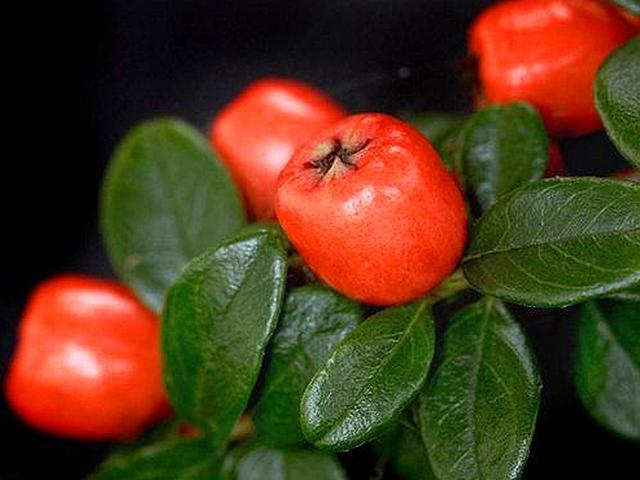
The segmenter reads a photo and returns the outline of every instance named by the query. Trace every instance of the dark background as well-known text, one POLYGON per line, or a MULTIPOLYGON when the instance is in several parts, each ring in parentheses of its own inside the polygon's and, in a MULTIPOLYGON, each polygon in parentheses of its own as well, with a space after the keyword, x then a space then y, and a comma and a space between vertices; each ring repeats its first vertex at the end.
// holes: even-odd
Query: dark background
MULTIPOLYGON (((302 78, 326 90, 351 110, 408 111, 426 109, 470 109, 469 95, 458 79, 465 50, 465 32, 471 20, 489 1, 441 0, 254 0, 250 1, 194 0, 94 0, 74 5, 75 1, 46 4, 24 2, 4 18, 18 30, 5 42, 6 101, 4 143, 0 237, 0 369, 3 378, 15 340, 15 328, 29 291, 40 281, 61 272, 81 272, 112 276, 99 236, 97 226, 97 194, 103 170, 116 142, 134 122, 157 115, 177 115, 204 129, 218 109, 249 82, 267 74, 302 78)), ((519 310, 539 356, 545 384, 541 413, 525 477, 529 479, 564 478, 628 478, 637 466, 638 450, 591 423, 572 392, 570 372, 574 317, 572 311, 535 313, 519 310)), ((82 478, 105 453, 109 445, 81 443, 55 439, 29 429, 14 418, 3 401, 0 407, 0 479, 82 478)), ((604 173, 622 165, 602 134, 562 143, 563 150, 575 173, 604 173)), ((357 454, 353 478, 370 479, 373 470, 365 451, 357 454)))

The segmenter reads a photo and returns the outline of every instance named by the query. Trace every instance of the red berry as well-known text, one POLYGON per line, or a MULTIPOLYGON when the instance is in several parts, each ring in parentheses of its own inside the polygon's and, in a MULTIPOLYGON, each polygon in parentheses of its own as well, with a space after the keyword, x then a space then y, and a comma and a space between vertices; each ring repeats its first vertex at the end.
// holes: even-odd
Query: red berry
POLYGON ((509 0, 492 6, 481 14, 472 27, 470 34, 470 50, 478 58, 482 102, 499 103, 526 100, 539 109, 551 133, 555 135, 579 135, 599 130, 601 123, 593 103, 593 85, 598 68, 610 53, 639 31, 627 22, 614 6, 597 0, 509 0))
POLYGON ((279 174, 297 147, 314 134, 344 117, 344 112, 339 106, 321 92, 310 86, 298 81, 274 78, 261 80, 251 85, 221 111, 214 121, 210 135, 211 141, 243 192, 249 213, 255 219, 273 219, 273 199, 279 174))
POLYGON ((379 305, 398 304, 420 297, 438 285, 456 267, 465 246, 467 227, 467 219, 464 201, 460 191, 435 150, 417 130, 398 119, 382 114, 360 114, 349 117, 316 135, 296 152, 280 176, 276 198, 276 212, 281 225, 296 248, 316 274, 337 290, 364 303, 379 305))
POLYGON ((82 439, 117 439, 131 437, 148 424, 168 413, 168 405, 162 384, 158 321, 154 314, 136 300, 128 290, 116 283, 85 277, 68 275, 42 283, 31 296, 19 328, 18 346, 10 366, 5 386, 8 402, 21 418, 33 426, 57 435, 82 439))

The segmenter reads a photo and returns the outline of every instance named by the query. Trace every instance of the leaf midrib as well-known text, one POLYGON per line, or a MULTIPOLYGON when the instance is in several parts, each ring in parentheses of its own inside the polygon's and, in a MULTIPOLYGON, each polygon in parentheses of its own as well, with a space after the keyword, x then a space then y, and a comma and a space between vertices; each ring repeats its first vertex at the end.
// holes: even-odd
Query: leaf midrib
MULTIPOLYGON (((244 274, 236 290, 232 293, 223 309, 215 317, 226 317, 232 304, 240 291, 245 284, 247 278, 255 268, 259 256, 264 245, 262 242, 256 242, 255 250, 252 253, 254 254, 244 270, 244 274)), ((196 416, 200 418, 200 405, 203 405, 204 386, 208 373, 205 368, 199 368, 197 372, 197 379, 196 384, 199 388, 196 391, 196 404, 194 407, 196 416)), ((199 277, 196 281, 194 287, 194 296, 199 299, 203 297, 202 292, 202 286, 208 277, 208 273, 199 277)), ((209 420, 201 419, 214 437, 220 433, 220 427, 209 420), (211 427, 215 425, 216 429, 211 427)), ((244 241, 240 241, 228 247, 232 248, 236 246, 244 241)), ((217 255, 214 255, 213 259, 217 260, 217 255)), ((207 361, 202 363, 206 365, 207 361)), ((199 303, 199 301, 193 303, 199 303)))
POLYGON ((404 342, 410 331, 412 331, 414 324, 420 317, 427 307, 428 302, 426 299, 421 301, 413 317, 410 321, 405 331, 386 357, 378 366, 370 377, 368 381, 364 382, 363 386, 359 389, 357 394, 353 396, 354 400, 346 407, 341 415, 332 422, 328 428, 324 429, 323 433, 317 438, 322 438, 335 431, 338 424, 344 420, 357 402, 363 391, 370 386, 371 379, 376 378, 378 375, 390 361, 400 347, 404 342))
POLYGON ((559 245, 568 242, 587 240, 595 237, 600 239, 609 237, 615 235, 624 235, 634 233, 640 233, 640 226, 631 229, 619 230, 603 233, 594 233, 586 235, 576 235, 562 238, 547 242, 536 242, 526 245, 507 248, 498 248, 466 256, 462 261, 464 263, 471 262, 485 257, 507 253, 517 252, 528 249, 554 245, 553 246, 559 247, 559 245))
MULTIPOLYGON (((176 238, 183 258, 187 260, 193 255, 198 253, 193 251, 192 241, 187 232, 188 228, 182 219, 179 210, 178 202, 175 195, 175 184, 168 174, 168 168, 166 155, 158 155, 156 162, 155 162, 158 167, 159 176, 161 181, 159 182, 166 194, 168 209, 177 233, 176 238)), ((165 140, 168 139, 165 132, 165 140)))
POLYGON ((470 403, 472 411, 467 413, 471 419, 469 423, 472 431, 473 445, 473 457, 475 468, 480 479, 482 476, 478 459, 479 456, 476 431, 477 429, 475 411, 476 411, 477 393, 478 380, 480 368, 484 357, 485 341, 487 333, 489 320, 493 306, 493 301, 489 298, 486 302, 485 313, 484 311, 480 340, 476 349, 476 356, 477 360, 474 364, 470 393, 472 397, 470 403))

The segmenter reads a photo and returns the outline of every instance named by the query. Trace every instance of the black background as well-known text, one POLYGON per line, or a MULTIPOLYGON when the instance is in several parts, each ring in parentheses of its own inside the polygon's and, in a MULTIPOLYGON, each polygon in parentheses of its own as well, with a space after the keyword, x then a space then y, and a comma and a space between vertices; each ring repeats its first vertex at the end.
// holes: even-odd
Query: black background
MULTIPOLYGON (((267 75, 282 75, 302 78, 326 90, 351 110, 405 111, 415 109, 469 109, 469 98, 455 76, 465 52, 465 32, 471 20, 489 1, 439 0, 291 0, 287 1, 157 0, 94 0, 73 5, 74 1, 48 4, 25 2, 5 16, 13 31, 5 44, 5 118, 2 180, 0 276, 0 365, 3 378, 15 338, 15 327, 29 291, 38 282, 57 273, 72 271, 112 276, 97 230, 97 194, 102 173, 114 144, 134 122, 157 115, 177 115, 204 129, 217 110, 251 80, 267 75)), ((520 315, 538 353, 545 383, 541 413, 525 477, 529 479, 564 478, 631 478, 638 449, 614 437, 590 421, 572 392, 570 370, 574 311, 531 313, 520 309, 520 315)), ((3 401, 0 411, 0 479, 82 478, 103 455, 109 445, 80 443, 51 438, 27 428, 11 415, 3 401)), ((602 134, 562 143, 563 150, 575 173, 604 173, 622 165, 602 134)), ((352 478, 370 479, 373 470, 365 451, 357 454, 352 478)))

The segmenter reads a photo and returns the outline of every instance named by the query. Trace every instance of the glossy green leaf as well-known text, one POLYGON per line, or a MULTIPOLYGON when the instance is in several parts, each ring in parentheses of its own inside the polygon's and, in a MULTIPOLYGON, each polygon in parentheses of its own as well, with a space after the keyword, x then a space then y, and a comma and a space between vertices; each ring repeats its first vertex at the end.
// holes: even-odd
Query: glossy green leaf
POLYGON ((246 454, 239 462, 236 468, 236 480, 346 480, 347 478, 335 457, 327 453, 315 450, 275 450, 262 447, 253 450, 246 454))
POLYGON ((170 289, 163 319, 162 340, 166 388, 173 405, 183 419, 208 431, 214 446, 222 446, 238 417, 245 409, 259 372, 266 346, 275 328, 283 297, 286 277, 286 257, 277 237, 267 231, 259 231, 254 233, 243 235, 214 249, 191 261, 174 286, 170 289))
POLYGON ((283 247, 287 251, 294 250, 284 231, 279 223, 275 221, 264 220, 250 223, 246 225, 240 230, 239 234, 247 234, 262 230, 267 230, 279 238, 283 247))
POLYGON ((470 189, 481 210, 486 210, 502 195, 521 185, 543 178, 548 159, 549 144, 547 135, 540 116, 534 108, 524 103, 516 103, 508 106, 489 106, 475 113, 466 124, 461 141, 461 161, 467 188, 470 189))
POLYGON ((301 398, 308 383, 333 349, 347 334, 353 331, 362 318, 361 309, 356 303, 325 287, 315 285, 302 287, 293 291, 287 296, 277 330, 271 342, 263 390, 253 415, 257 435, 261 442, 273 446, 287 446, 306 443, 301 430, 299 410, 301 398))
POLYGON ((393 423, 416 394, 426 378, 434 351, 434 333, 433 318, 427 301, 423 300, 406 306, 386 309, 374 315, 357 327, 355 331, 339 344, 308 385, 301 403, 301 422, 303 431, 307 439, 319 447, 335 450, 349 450, 373 438, 393 423))
POLYGON ((473 234, 467 257, 463 259, 463 269, 468 282, 479 291, 514 303, 543 307, 560 307, 634 286, 640 283, 640 185, 595 178, 548 179, 527 185, 504 197, 480 219, 473 234))
POLYGON ((420 434, 416 427, 410 426, 400 420, 392 428, 385 432, 374 441, 374 448, 376 452, 388 461, 395 472, 404 480, 438 480, 433 472, 424 447, 420 434))
POLYGON ((176 279, 188 260, 237 232, 245 222, 241 201, 229 175, 211 150, 205 138, 185 123, 172 119, 160 119, 144 123, 132 130, 119 145, 112 159, 103 184, 101 214, 103 236, 112 263, 120 277, 132 287, 143 301, 156 310, 161 309, 166 290, 176 279))
POLYGON ((515 479, 520 476, 527 457, 539 406, 541 383, 536 361, 525 336, 504 306, 497 300, 485 299, 459 312, 451 319, 446 332, 442 361, 429 381, 421 399, 420 414, 422 434, 432 467, 438 478, 450 480, 464 480, 487 479, 496 480, 515 479))
POLYGON ((192 480, 215 479, 219 466, 219 462, 214 455, 210 446, 204 439, 177 439, 151 444, 130 452, 126 455, 116 455, 106 460, 87 480, 192 480))
MULTIPOLYGON (((640 167, 640 35, 612 54, 603 65, 598 73, 594 89, 595 103, 608 135, 625 158, 637 167, 640 167)), ((629 0, 624 3, 638 7, 639 3, 629 0)))
POLYGON ((578 339, 578 347, 575 364, 575 382, 577 391, 582 402, 591 415, 601 424, 620 435, 636 440, 640 440, 640 303, 622 302, 603 302, 599 305, 593 301, 584 305, 580 313, 580 323, 578 339))

